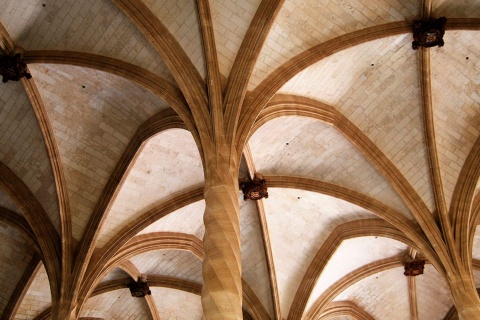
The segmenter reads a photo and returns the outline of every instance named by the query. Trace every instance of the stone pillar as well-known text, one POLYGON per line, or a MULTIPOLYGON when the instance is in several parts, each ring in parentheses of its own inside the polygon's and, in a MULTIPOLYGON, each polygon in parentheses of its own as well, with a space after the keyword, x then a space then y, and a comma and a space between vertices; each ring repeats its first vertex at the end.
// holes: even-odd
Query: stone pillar
POLYGON ((68 320, 77 320, 76 309, 75 307, 73 310, 69 310, 69 308, 64 305, 61 306, 57 310, 53 309, 52 308, 52 312, 51 319, 68 320))
POLYGON ((462 320, 480 319, 480 300, 473 281, 470 276, 466 275, 455 275, 450 281, 449 286, 450 284, 451 293, 454 300, 454 303, 458 313, 459 319, 462 320))
POLYGON ((203 263, 203 274, 202 305, 204 318, 208 320, 215 319, 243 319, 242 314, 241 256, 238 194, 239 190, 238 183, 238 167, 229 157, 221 154, 217 154, 207 160, 206 167, 205 197, 206 207, 204 217, 205 230, 204 243, 205 257, 203 263))

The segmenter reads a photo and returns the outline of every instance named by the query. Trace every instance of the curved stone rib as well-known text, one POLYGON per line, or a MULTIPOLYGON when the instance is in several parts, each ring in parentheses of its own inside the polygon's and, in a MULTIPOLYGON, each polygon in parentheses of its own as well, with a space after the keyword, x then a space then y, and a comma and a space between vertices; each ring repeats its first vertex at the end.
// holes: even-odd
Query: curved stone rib
MULTIPOLYGON (((140 272, 131 261, 128 260, 124 262, 118 267, 120 268, 126 272, 136 281, 141 274, 140 272)), ((156 304, 154 299, 152 295, 146 295, 145 298, 146 301, 153 320, 160 320, 160 318, 156 304)), ((150 282, 149 280, 149 284, 150 286, 150 282)))
MULTIPOLYGON (((274 318, 278 319, 282 319, 280 300, 278 289, 278 284, 272 250, 271 245, 271 241, 268 228, 265 210, 262 199, 258 201, 256 201, 256 206, 261 229, 264 248, 270 283, 270 288, 274 314, 274 318)), ((254 178, 256 171, 255 166, 249 145, 247 144, 244 149, 243 156, 248 169, 250 179, 254 178)))
POLYGON ((334 302, 330 303, 328 307, 324 311, 319 319, 324 320, 336 319, 338 317, 345 316, 349 316, 355 319, 362 320, 375 320, 371 315, 357 305, 352 302, 348 301, 343 301, 339 302, 334 302))
POLYGON ((114 0, 114 2, 133 22, 146 38, 160 54, 167 65, 173 76, 183 93, 187 101, 199 132, 207 134, 201 136, 204 147, 208 145, 209 139, 213 138, 211 123, 208 110, 208 101, 205 83, 199 73, 178 42, 165 26, 161 22, 141 0, 114 0))
MULTIPOLYGON (((61 270, 60 295, 67 291, 66 285, 70 283, 69 279, 72 262, 71 233, 71 219, 67 188, 61 160, 56 140, 42 99, 34 80, 23 78, 22 83, 36 116, 44 140, 48 155, 56 188, 61 226, 61 270)), ((16 49, 12 38, 0 22, 0 36, 5 49, 12 52, 16 49)))
POLYGON ((5 208, 0 207, 0 221, 5 223, 13 227, 17 230, 26 238, 30 245, 32 245, 36 252, 41 256, 42 254, 40 247, 38 245, 37 240, 35 234, 29 225, 27 220, 21 216, 5 208))
POLYGON ((479 223, 480 217, 480 193, 478 193, 474 198, 472 206, 470 219, 469 238, 469 253, 472 254, 473 246, 474 242, 473 240, 475 236, 476 229, 479 223))
MULTIPOLYGON (((156 221, 180 208, 200 200, 203 198, 203 187, 201 187, 179 195, 163 202, 148 211, 126 226, 100 250, 95 252, 94 256, 89 264, 85 277, 82 282, 82 287, 86 290, 90 289, 93 285, 94 281, 98 278, 101 271, 105 266, 119 251, 127 242, 129 243, 138 237, 133 238, 137 233, 156 221)), ((79 297, 84 297, 86 293, 82 291, 79 297)), ((203 258, 203 249, 202 256, 203 258)))
MULTIPOLYGON (((194 282, 173 277, 153 275, 147 275, 148 283, 149 287, 160 287, 173 289, 191 293, 197 295, 201 295, 202 285, 194 282)), ((270 320, 270 318, 255 294, 245 282, 244 283, 243 297, 244 305, 250 314, 255 315, 255 319, 266 320, 270 320)), ((118 279, 105 282, 98 285, 93 291, 90 297, 92 297, 115 290, 127 288, 131 280, 132 279, 118 279)))
POLYGON ((181 120, 172 110, 167 109, 158 113, 143 123, 136 132, 126 148, 114 169, 97 202, 80 243, 72 279, 73 284, 71 288, 74 302, 78 291, 78 287, 82 281, 90 261, 94 246, 103 222, 105 219, 105 214, 111 207, 121 187, 133 165, 134 161, 149 138, 162 131, 172 128, 183 128, 184 124, 181 120))
POLYGON ((376 273, 396 267, 402 267, 404 258, 403 256, 399 256, 381 260, 366 265, 353 271, 336 282, 325 291, 315 302, 305 316, 306 319, 315 319, 319 318, 327 306, 334 298, 348 287, 365 278, 376 273))
POLYGON ((332 256, 343 241, 352 238, 368 236, 380 236, 389 238, 400 241, 409 245, 413 244, 411 240, 407 238, 404 234, 383 220, 377 219, 364 219, 345 223, 335 228, 318 251, 307 270, 297 290, 287 319, 301 319, 313 290, 321 274, 332 256))
MULTIPOLYGON (((161 287, 174 289, 191 293, 198 295, 200 295, 201 289, 201 285, 194 282, 185 280, 178 278, 165 276, 151 275, 147 275, 148 283, 149 287, 161 287)), ((131 279, 118 279, 105 282, 98 285, 93 291, 90 297, 93 297, 101 294, 120 289, 127 288, 129 283, 130 283, 131 279)))
MULTIPOLYGON (((92 282, 90 287, 86 288, 88 292, 82 296, 78 306, 82 306, 93 293, 93 288, 96 288, 101 279, 112 270, 132 257, 145 252, 156 250, 169 249, 186 250, 196 255, 199 259, 203 260, 205 256, 202 242, 195 237, 191 235, 179 233, 160 232, 155 233, 139 235, 130 240, 96 275, 96 279, 92 282)), ((268 314, 256 295, 246 282, 242 281, 242 292, 243 300, 252 314, 257 315, 259 319, 269 319, 268 314)), ((185 281, 174 284, 172 278, 164 277, 157 279, 156 276, 148 276, 148 281, 149 285, 155 286, 157 282, 161 280, 165 287, 169 287, 180 286, 187 289, 186 291, 197 294, 201 294, 201 285, 190 285, 185 281)))
POLYGON ((276 18, 282 7, 284 0, 263 0, 260 4, 248 28, 232 67, 227 83, 226 90, 224 107, 225 115, 225 122, 227 130, 227 141, 233 141, 238 123, 243 101, 246 93, 248 84, 256 62, 276 18))
POLYGON ((390 184, 403 200, 412 213, 418 223, 436 251, 446 268, 453 270, 452 261, 439 228, 427 207, 423 201, 401 173, 377 146, 359 129, 342 114, 332 107, 311 99, 292 95, 277 95, 269 104, 265 110, 263 118, 285 115, 280 106, 283 105, 288 112, 294 111, 301 114, 306 110, 305 116, 317 115, 325 121, 332 117, 332 124, 368 159, 390 184), (270 116, 269 107, 270 105, 275 107, 270 116), (319 111, 315 111, 318 107, 319 111))
MULTIPOLYGON (((390 36, 407 33, 411 32, 412 21, 399 21, 371 27, 349 33, 327 41, 311 48, 298 55, 282 65, 274 71, 247 96, 242 107, 245 111, 239 120, 240 124, 237 130, 238 153, 240 155, 250 130, 257 117, 268 102, 281 87, 298 73, 317 62, 337 52, 359 44, 390 36)), ((480 18, 449 18, 445 28, 448 30, 480 30, 480 18)))
POLYGON ((0 21, 0 43, 2 44, 2 48, 6 51, 8 52, 12 52, 14 50, 15 46, 15 45, 11 37, 2 23, 0 21))
POLYGON ((90 68, 101 71, 108 72, 123 77, 136 83, 142 86, 156 94, 171 106, 179 115, 185 123, 191 132, 195 132, 195 128, 193 118, 181 91, 174 85, 167 80, 149 71, 137 66, 109 57, 93 54, 68 51, 40 50, 36 51, 25 51, 24 58, 27 63, 43 63, 66 64, 90 68))
MULTIPOLYGON (((428 160, 430 168, 429 172, 437 211, 435 214, 439 217, 444 233, 447 237, 449 245, 452 246, 453 242, 452 230, 445 198, 440 167, 439 163, 434 122, 434 115, 432 99, 431 80, 430 55, 429 49, 423 48, 418 49, 420 82, 422 100, 423 122, 427 147, 428 160)), ((427 2, 423 4, 425 13, 428 17, 430 11, 428 8, 432 5, 427 2)))
POLYGON ((237 130, 237 140, 240 154, 250 130, 261 111, 281 87, 298 73, 317 62, 335 53, 359 44, 389 36, 411 32, 411 21, 400 21, 376 26, 353 32, 332 39, 309 49, 298 55, 282 65, 274 71, 264 80, 257 87, 257 88, 246 97, 242 110, 246 110, 242 114, 239 120, 239 126, 237 130))
POLYGON ((327 195, 352 203, 370 211, 386 221, 405 234, 415 245, 421 252, 425 254, 428 258, 435 266, 439 270, 440 274, 445 275, 445 269, 440 263, 438 255, 433 249, 419 227, 404 217, 395 210, 383 204, 376 200, 352 190, 329 183, 311 179, 298 177, 278 176, 269 175, 264 177, 268 182, 270 187, 294 188, 304 190, 321 193, 327 195))
POLYGON ((50 320, 52 316, 52 311, 51 307, 50 307, 46 309, 34 318, 33 320, 50 320))
POLYGON ((242 279, 242 296, 243 306, 249 314, 254 316, 254 319, 265 320, 270 320, 270 317, 263 305, 257 296, 251 288, 247 283, 247 282, 242 279))
POLYGON ((71 282, 70 280, 73 256, 72 251, 72 230, 71 215, 67 185, 64 174, 63 165, 54 132, 43 101, 36 85, 34 79, 22 79, 23 85, 34 111, 41 130, 49 158, 55 183, 61 224, 62 266, 62 293, 68 293, 68 286, 71 282))
POLYGON ((475 216, 475 203, 474 199, 476 187, 480 177, 480 145, 480 136, 470 151, 461 170, 453 193, 450 212, 455 233, 455 241, 458 247, 462 261, 465 266, 471 266, 473 240, 472 229, 474 234, 477 225, 476 221, 471 218, 475 216))
POLYGON ((27 268, 24 272, 21 279, 17 284, 16 287, 3 311, 2 319, 14 319, 19 307, 27 292, 31 284, 35 278, 39 269, 41 265, 41 259, 39 255, 34 255, 27 268))
POLYGON ((215 39, 213 27, 213 22, 209 2, 208 0, 197 0, 197 7, 203 41, 203 45, 205 54, 207 73, 207 87, 209 108, 213 125, 214 132, 218 131, 223 132, 224 128, 224 119, 222 105, 222 92, 221 77, 219 69, 218 57, 215 43, 215 39))
POLYGON ((480 30, 480 18, 448 18, 448 21, 444 28, 447 30, 480 30))
POLYGON ((52 223, 38 200, 18 176, 0 160, 0 183, 4 185, 7 192, 23 209, 25 217, 34 233, 42 253, 45 268, 49 277, 52 296, 52 301, 60 302, 59 297, 61 285, 61 247, 60 238, 52 223))
POLYGON ((203 260, 204 254, 201 241, 197 238, 191 235, 180 233, 162 232, 140 235, 133 238, 127 243, 117 252, 112 255, 108 255, 108 260, 107 255, 97 252, 93 258, 82 284, 78 298, 78 305, 82 306, 93 290, 104 276, 120 264, 134 256, 148 251, 164 249, 176 249, 189 251, 203 260))

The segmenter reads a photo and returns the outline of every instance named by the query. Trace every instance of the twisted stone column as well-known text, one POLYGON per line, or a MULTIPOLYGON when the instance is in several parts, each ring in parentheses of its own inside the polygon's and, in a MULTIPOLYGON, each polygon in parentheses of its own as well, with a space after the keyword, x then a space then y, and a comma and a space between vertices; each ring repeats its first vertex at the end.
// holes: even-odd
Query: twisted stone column
POLYGON ((207 160, 206 167, 205 199, 206 205, 204 217, 205 230, 204 243, 205 257, 203 263, 203 272, 202 305, 204 317, 209 320, 214 319, 243 319, 242 314, 241 258, 239 216, 238 189, 238 170, 237 165, 221 154, 216 154, 211 161, 207 160))
POLYGON ((449 283, 451 291, 452 296, 454 300, 455 308, 457 309, 458 315, 460 320, 480 319, 480 300, 477 293, 474 283, 470 276, 468 274, 464 275, 456 275, 450 279, 449 283))

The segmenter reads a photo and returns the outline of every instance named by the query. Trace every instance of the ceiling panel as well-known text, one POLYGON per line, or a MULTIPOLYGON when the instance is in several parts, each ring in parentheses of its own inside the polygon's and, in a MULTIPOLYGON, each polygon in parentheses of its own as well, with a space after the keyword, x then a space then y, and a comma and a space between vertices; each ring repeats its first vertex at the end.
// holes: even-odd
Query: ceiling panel
POLYGON ((49 282, 47 274, 45 269, 43 263, 40 263, 40 266, 37 272, 22 301, 16 314, 15 319, 33 319, 37 316, 43 311, 51 306, 52 302, 49 282))
POLYGON ((195 0, 180 0, 176 1, 160 0, 144 0, 144 2, 154 14, 173 35, 197 69, 202 77, 206 78, 206 66, 198 13, 195 0))
POLYGON ((308 310, 319 297, 326 290, 333 284, 349 273, 367 264, 378 260, 406 254, 408 249, 407 245, 395 240, 382 237, 370 236, 368 237, 361 237, 352 239, 344 240, 337 249, 330 259, 317 282, 308 301, 306 309, 308 310))
POLYGON ((60 232, 60 218, 55 184, 52 169, 42 133, 35 114, 26 92, 21 83, 9 81, 0 85, 0 160, 12 170, 26 185, 44 208, 57 231, 60 232))
MULTIPOLYGON (((190 132, 182 129, 170 129, 156 135, 148 140, 135 161, 118 194, 113 205, 107 215, 98 239, 97 246, 101 247, 128 224, 133 222, 144 213, 174 196, 202 186, 204 178, 201 160, 194 140, 190 132)), ((198 228, 198 218, 191 221, 193 228, 198 228)))
POLYGON ((0 19, 16 44, 28 50, 61 50, 93 53, 114 58, 137 65, 168 79, 174 81, 163 60, 153 47, 137 29, 130 20, 111 0, 90 0, 76 1, 54 0, 24 0, 20 2, 15 0, 3 0, 0 15, 0 19))
POLYGON ((333 230, 339 225, 345 222, 375 217, 372 213, 352 204, 335 198, 307 191, 291 189, 269 188, 269 198, 264 203, 278 286, 282 314, 288 315, 291 304, 305 272, 320 248, 333 230))
POLYGON ((477 31, 447 31, 444 37, 445 47, 431 49, 432 89, 432 99, 434 110, 435 129, 440 166, 447 205, 449 206, 459 174, 472 147, 480 135, 478 124, 480 120, 480 63, 476 57, 480 56, 480 38, 477 31))
POLYGON ((249 142, 257 172, 267 175, 267 174, 297 176, 329 182, 361 193, 378 200, 403 213, 406 217, 411 218, 410 212, 396 193, 368 160, 341 134, 332 126, 311 118, 289 116, 277 118, 268 122, 257 130, 252 136, 249 142))
POLYGON ((62 65, 36 64, 30 67, 36 82, 52 125, 63 166, 72 213, 72 232, 75 239, 80 238, 102 190, 125 148, 139 126, 153 115, 167 107, 165 102, 149 91, 118 76, 85 68, 62 65))
POLYGON ((410 319, 409 301, 407 279, 403 274, 403 267, 398 267, 372 275, 354 284, 334 299, 334 301, 350 301, 362 308, 376 319, 410 319))
POLYGON ((395 21, 411 20, 418 15, 420 2, 411 0, 402 1, 396 0, 368 1, 355 0, 351 1, 325 0, 286 0, 275 22, 257 61, 249 86, 249 90, 253 89, 273 71, 286 62, 306 50, 339 36, 369 27, 395 21))

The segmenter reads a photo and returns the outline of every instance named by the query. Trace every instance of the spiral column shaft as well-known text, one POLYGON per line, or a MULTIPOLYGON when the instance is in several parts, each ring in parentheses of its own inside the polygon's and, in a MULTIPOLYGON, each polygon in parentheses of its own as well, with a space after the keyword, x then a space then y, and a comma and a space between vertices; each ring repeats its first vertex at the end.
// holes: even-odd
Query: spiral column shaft
POLYGON ((203 274, 202 303, 204 318, 209 319, 243 319, 242 310, 241 259, 239 214, 238 191, 238 169, 235 163, 220 155, 216 155, 215 160, 207 166, 206 172, 205 197, 206 207, 204 217, 205 230, 204 243, 205 257, 203 263, 203 274))

